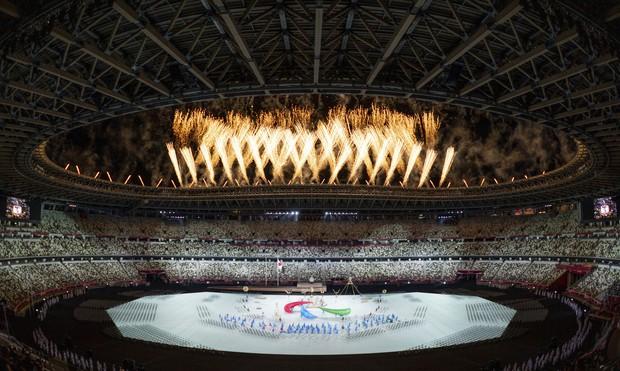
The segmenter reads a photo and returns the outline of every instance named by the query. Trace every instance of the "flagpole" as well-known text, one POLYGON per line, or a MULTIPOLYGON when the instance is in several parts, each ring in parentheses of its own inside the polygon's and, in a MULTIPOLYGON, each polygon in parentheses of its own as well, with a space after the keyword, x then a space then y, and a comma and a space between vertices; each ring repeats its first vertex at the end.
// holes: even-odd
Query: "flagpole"
POLYGON ((268 285, 268 269, 267 265, 268 267, 267 261, 268 263, 267 257, 265 257, 265 287, 269 286, 268 285))

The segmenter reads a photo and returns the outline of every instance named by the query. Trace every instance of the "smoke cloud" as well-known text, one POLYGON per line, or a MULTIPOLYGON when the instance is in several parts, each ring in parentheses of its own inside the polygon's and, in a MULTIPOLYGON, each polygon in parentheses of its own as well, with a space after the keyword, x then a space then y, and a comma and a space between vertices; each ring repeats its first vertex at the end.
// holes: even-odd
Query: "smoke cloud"
POLYGON ((101 171, 102 177, 107 170, 115 181, 123 181, 132 173, 132 183, 139 184, 138 176, 139 174, 147 185, 155 185, 160 178, 169 179, 174 175, 174 170, 169 162, 166 150, 165 143, 173 139, 170 126, 171 112, 166 110, 143 113, 105 122, 101 124, 80 128, 51 139, 46 148, 48 157, 59 165, 71 164, 71 170, 75 171, 74 165, 78 165, 83 175, 92 176, 101 171))

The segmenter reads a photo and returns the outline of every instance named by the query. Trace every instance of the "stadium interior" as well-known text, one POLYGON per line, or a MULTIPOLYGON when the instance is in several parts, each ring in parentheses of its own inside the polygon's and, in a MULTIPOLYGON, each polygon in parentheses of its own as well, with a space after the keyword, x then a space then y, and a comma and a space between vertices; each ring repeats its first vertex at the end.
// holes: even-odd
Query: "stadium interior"
POLYGON ((162 371, 167 370, 415 370, 558 371, 620 370, 620 61, 620 5, 611 0, 125 0, 0 0, 0 370, 162 371))

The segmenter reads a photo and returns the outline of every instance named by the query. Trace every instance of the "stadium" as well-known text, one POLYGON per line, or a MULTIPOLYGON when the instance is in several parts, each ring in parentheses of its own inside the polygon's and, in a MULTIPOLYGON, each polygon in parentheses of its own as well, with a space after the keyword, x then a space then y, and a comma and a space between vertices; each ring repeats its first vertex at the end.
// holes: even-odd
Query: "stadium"
POLYGON ((320 368, 367 370, 620 370, 620 105, 619 88, 620 6, 611 0, 471 0, 0 0, 0 365, 2 370, 314 370, 320 368))

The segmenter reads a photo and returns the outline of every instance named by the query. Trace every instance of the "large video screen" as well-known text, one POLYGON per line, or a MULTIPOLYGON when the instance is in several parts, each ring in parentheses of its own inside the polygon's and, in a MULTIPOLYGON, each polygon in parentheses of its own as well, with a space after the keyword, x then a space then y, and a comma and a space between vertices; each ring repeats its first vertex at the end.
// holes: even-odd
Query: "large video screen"
POLYGON ((6 202, 6 210, 5 214, 6 218, 10 219, 25 220, 30 220, 30 208, 26 200, 14 197, 7 197, 6 202))
POLYGON ((603 219, 617 218, 617 204, 613 201, 612 197, 605 197, 603 198, 598 198, 594 199, 593 203, 594 209, 594 219, 598 220, 603 219))

